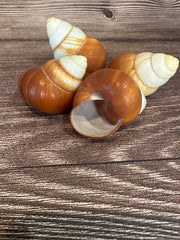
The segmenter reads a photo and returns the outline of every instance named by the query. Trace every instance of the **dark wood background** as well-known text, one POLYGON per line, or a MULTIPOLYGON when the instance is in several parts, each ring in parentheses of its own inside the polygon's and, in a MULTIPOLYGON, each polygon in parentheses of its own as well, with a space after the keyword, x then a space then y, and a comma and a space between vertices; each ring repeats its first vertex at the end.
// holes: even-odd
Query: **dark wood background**
POLYGON ((53 57, 46 34, 46 22, 49 17, 54 16, 68 21, 101 41, 107 52, 107 65, 113 57, 125 52, 138 52, 147 51, 168 53, 180 58, 180 0, 115 0, 111 1, 103 0, 54 0, 50 1, 40 0, 0 0, 0 120, 0 238, 4 240, 9 239, 153 239, 180 239, 180 179, 179 175, 180 143, 179 133, 180 119, 180 104, 179 87, 180 71, 165 85, 154 94, 147 98, 147 106, 143 113, 131 124, 120 129, 113 135, 101 140, 87 138, 80 135, 73 130, 69 120, 69 113, 54 115, 43 114, 29 107, 20 96, 17 85, 19 76, 25 69, 35 65, 41 65, 53 57))

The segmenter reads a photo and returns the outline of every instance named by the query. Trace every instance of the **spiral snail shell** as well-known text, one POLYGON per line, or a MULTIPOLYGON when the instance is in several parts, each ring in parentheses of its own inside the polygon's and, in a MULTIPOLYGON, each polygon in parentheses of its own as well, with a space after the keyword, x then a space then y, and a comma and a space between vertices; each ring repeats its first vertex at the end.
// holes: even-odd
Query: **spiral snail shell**
POLYGON ((116 131, 121 125, 125 125, 133 121, 144 109, 146 104, 146 100, 143 94, 139 88, 136 82, 130 78, 127 74, 118 70, 112 69, 103 69, 97 71, 89 76, 82 82, 77 91, 74 97, 73 104, 73 108, 70 115, 71 122, 75 130, 81 134, 85 136, 92 137, 104 137, 109 135, 116 131))
POLYGON ((147 96, 153 93, 161 86, 167 82, 176 72, 179 64, 179 60, 173 56, 162 53, 143 52, 138 54, 134 53, 125 53, 115 58, 110 62, 109 67, 112 68, 118 69, 126 73, 136 81, 140 88, 143 92, 145 96, 147 96))
POLYGON ((72 105, 73 97, 77 88, 78 88, 86 71, 87 63, 86 57, 82 56, 73 55, 64 57, 58 60, 54 59, 47 62, 42 66, 33 67, 28 69, 23 73, 21 75, 18 81, 19 90, 22 96, 28 104, 40 111, 48 113, 60 113, 68 109, 72 105))
POLYGON ((47 33, 49 40, 50 45, 54 53, 54 59, 58 59, 64 56, 71 55, 82 55, 86 57, 87 59, 87 67, 86 76, 96 71, 105 67, 106 59, 106 53, 104 48, 100 42, 96 39, 94 37, 88 36, 79 28, 73 26, 69 23, 60 19, 53 17, 52 17, 47 20, 47 33))

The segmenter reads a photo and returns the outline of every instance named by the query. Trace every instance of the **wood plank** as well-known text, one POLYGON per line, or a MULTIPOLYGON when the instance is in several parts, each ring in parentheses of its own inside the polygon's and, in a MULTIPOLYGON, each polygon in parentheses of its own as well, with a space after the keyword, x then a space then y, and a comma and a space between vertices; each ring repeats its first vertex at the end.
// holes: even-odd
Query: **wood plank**
POLYGON ((14 98, 12 97, 7 102, 7 106, 6 111, 2 111, 1 117, 1 153, 0 168, 9 168, 19 166, 32 166, 58 164, 64 164, 92 162, 107 162, 129 160, 167 158, 175 158, 179 156, 180 143, 179 142, 179 111, 177 108, 179 101, 179 97, 163 97, 158 100, 151 100, 151 102, 142 115, 131 124, 118 130, 115 134, 107 138, 99 140, 91 139, 81 136, 74 131, 69 120, 69 113, 65 114, 53 116, 39 113, 28 107, 19 96, 19 100, 15 100, 20 103, 18 107, 14 107, 13 102, 14 98), (161 101, 161 105, 157 106, 157 102, 161 101))
POLYGON ((50 2, 39 0, 29 1, 17 0, 19 1, 9 0, 1 0, 0 18, 2 31, 1 31, 0 39, 16 39, 21 40, 26 39, 47 39, 46 30, 46 22, 48 17, 55 16, 63 19, 83 29, 88 35, 92 35, 100 39, 116 39, 116 41, 120 39, 131 39, 150 40, 154 39, 179 40, 180 36, 179 27, 179 1, 169 0, 156 1, 143 0, 137 1, 133 0, 109 1, 108 0, 100 1, 93 0, 89 2, 85 0, 70 1, 50 1, 50 2), (111 16, 111 18, 105 16, 111 16))
POLYGON ((101 41, 107 52, 107 66, 113 57, 125 52, 140 52, 144 51, 161 52, 174 55, 180 59, 180 1, 174 0, 120 0, 90 0, 54 0, 50 1, 38 0, 25 1, 21 0, 0 0, 0 40, 1 44, 0 53, 0 151, 0 239, 6 240, 15 239, 122 239, 179 239, 180 233, 180 186, 180 164, 180 143, 179 139, 180 111, 179 85, 180 71, 165 85, 152 95, 147 98, 147 106, 143 113, 131 124, 118 130, 114 135, 104 139, 92 139, 81 136, 74 131, 69 120, 69 111, 63 114, 51 115, 41 113, 28 106, 21 97, 17 85, 18 78, 25 69, 35 65, 41 65, 53 57, 48 41, 46 31, 46 22, 48 17, 55 16, 68 21, 101 41))
MULTIPOLYGON (((3 48, 0 49, 1 58, 0 63, 1 77, 0 86, 2 90, 2 95, 6 95, 9 93, 14 93, 17 89, 17 82, 20 75, 26 69, 38 65, 43 65, 47 61, 53 58, 53 54, 50 48, 49 44, 47 40, 34 40, 18 41, 20 40, 6 41, 1 41, 3 48), (12 49, 11 53, 8 49, 12 49)), ((123 53, 128 52, 135 52, 137 53, 146 51, 155 52, 161 52, 172 55, 180 59, 180 54, 179 41, 163 41, 159 40, 145 41, 133 40, 135 41, 126 41, 102 40, 101 42, 106 50, 106 55, 107 59, 106 64, 107 68, 112 59, 117 56, 123 53)), ((179 70, 173 78, 155 93, 147 98, 153 98, 158 95, 163 91, 164 93, 168 91, 168 96, 174 95, 178 96, 179 70)))
POLYGON ((0 236, 4 239, 8 239, 12 236, 15 237, 35 239, 59 239, 60 236, 63 239, 121 239, 178 239, 179 235, 179 216, 180 211, 179 200, 179 172, 180 168, 179 161, 147 161, 123 163, 119 164, 102 164, 56 167, 27 168, 0 172, 1 184, 3 188, 1 192, 0 208, 2 213, 0 216, 1 223, 0 228, 0 236))
MULTIPOLYGON (((100 140, 89 139, 81 136, 74 131, 69 120, 69 114, 50 115, 41 113, 29 107, 24 101, 20 95, 17 84, 19 76, 25 69, 36 65, 40 65, 52 58, 52 54, 48 44, 48 42, 28 41, 19 42, 15 40, 10 42, 3 42, 4 48, 0 50, 2 58, 1 63, 1 75, 2 81, 0 81, 1 94, 0 101, 1 105, 0 126, 2 136, 0 140, 1 150, 0 168, 6 168, 20 166, 44 165, 55 164, 94 162, 116 161, 144 159, 171 158, 179 157, 179 151, 180 147, 179 136, 180 111, 179 104, 179 72, 165 85, 152 95, 147 98, 147 106, 143 113, 132 123, 125 127, 121 128, 113 135, 108 138, 100 140), (7 55, 7 51, 12 47, 13 51, 11 55, 7 55), (46 47, 47 51, 42 50, 46 47), (91 153, 87 156, 87 152, 91 153)), ((107 51, 107 64, 114 57, 124 51, 133 51, 137 52, 141 50, 157 51, 171 53, 180 57, 179 42, 173 42, 173 48, 171 52, 172 42, 153 41, 142 43, 137 42, 132 42, 130 48, 128 42, 103 41, 107 51)))

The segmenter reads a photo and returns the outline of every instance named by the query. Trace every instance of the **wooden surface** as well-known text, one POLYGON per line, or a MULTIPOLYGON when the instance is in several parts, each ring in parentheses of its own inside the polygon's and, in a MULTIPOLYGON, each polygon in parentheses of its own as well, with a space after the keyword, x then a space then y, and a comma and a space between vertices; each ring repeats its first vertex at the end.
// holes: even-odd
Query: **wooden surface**
POLYGON ((27 105, 21 97, 17 85, 18 77, 26 68, 36 65, 41 65, 53 57, 46 34, 46 22, 48 17, 55 16, 70 22, 101 41, 107 52, 107 65, 113 57, 125 52, 138 52, 147 51, 168 53, 180 58, 180 0, 138 0, 89 1, 83 0, 55 0, 51 1, 39 0, 26 1, 22 0, 0 0, 0 106, 1 110, 0 119, 0 239, 149 239, 180 239, 180 177, 179 173, 180 147, 179 129, 180 121, 180 106, 179 87, 180 71, 165 85, 154 94, 147 98, 147 106, 143 113, 131 124, 118 130, 114 135, 101 140, 86 138, 76 133, 71 126, 68 113, 56 115, 50 115, 38 112, 27 105))

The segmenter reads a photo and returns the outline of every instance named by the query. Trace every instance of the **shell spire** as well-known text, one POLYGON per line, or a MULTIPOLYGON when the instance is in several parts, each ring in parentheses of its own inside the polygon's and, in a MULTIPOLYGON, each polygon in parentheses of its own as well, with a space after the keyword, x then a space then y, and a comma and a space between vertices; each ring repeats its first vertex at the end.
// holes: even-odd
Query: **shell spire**
POLYGON ((176 72, 178 68, 179 64, 179 60, 175 57, 162 53, 143 52, 138 54, 134 53, 125 53, 113 59, 108 67, 118 69, 125 72, 126 73, 135 80, 144 94, 146 96, 147 96, 155 92, 158 88, 166 83, 176 72))
POLYGON ((171 55, 167 55, 162 53, 155 53, 143 52, 145 53, 140 53, 136 56, 135 63, 135 67, 137 72, 143 83, 149 87, 154 88, 158 88, 163 85, 174 75, 177 70, 179 64, 179 60, 171 55))
POLYGON ((58 59, 65 56, 77 55, 81 55, 86 57, 87 59, 87 68, 86 73, 84 77, 85 78, 90 74, 96 71, 105 67, 106 61, 106 52, 102 44, 96 38, 89 36, 86 35, 80 28, 72 26, 71 24, 67 22, 60 19, 54 18, 56 17, 52 17, 47 20, 47 33, 49 40, 50 45, 54 53, 54 59, 58 59))
POLYGON ((73 26, 69 23, 60 19, 53 17, 52 17, 47 20, 47 33, 49 40, 50 45, 52 49, 54 52, 54 59, 58 59, 64 56, 71 55, 75 55, 77 51, 85 40, 86 39, 86 35, 82 30, 78 28, 73 26))

